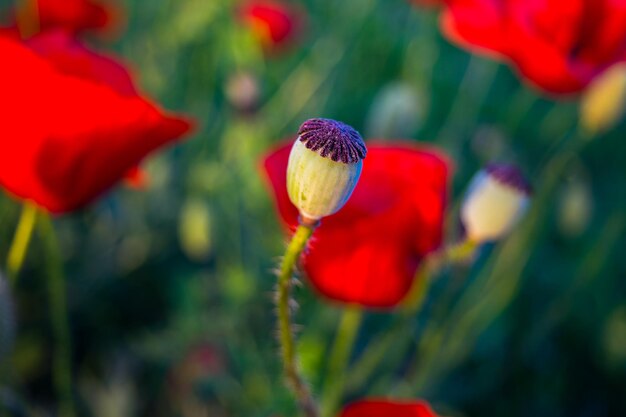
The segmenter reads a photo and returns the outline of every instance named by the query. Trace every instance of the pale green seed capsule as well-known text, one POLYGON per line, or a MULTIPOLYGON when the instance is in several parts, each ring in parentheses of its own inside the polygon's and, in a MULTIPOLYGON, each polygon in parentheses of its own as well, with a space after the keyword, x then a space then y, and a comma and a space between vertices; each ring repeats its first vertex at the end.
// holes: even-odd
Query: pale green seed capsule
POLYGON ((519 170, 514 165, 498 164, 493 164, 488 166, 474 177, 461 207, 461 217, 467 237, 471 241, 478 243, 497 240, 503 237, 513 229, 521 219, 529 206, 530 201, 531 189, 519 170))
POLYGON ((287 170, 287 187, 290 200, 299 209, 301 217, 309 221, 315 221, 339 211, 347 201, 355 188, 362 170, 363 160, 366 154, 365 144, 358 133, 350 127, 337 121, 326 119, 310 119, 301 126, 298 138, 292 147, 287 170))

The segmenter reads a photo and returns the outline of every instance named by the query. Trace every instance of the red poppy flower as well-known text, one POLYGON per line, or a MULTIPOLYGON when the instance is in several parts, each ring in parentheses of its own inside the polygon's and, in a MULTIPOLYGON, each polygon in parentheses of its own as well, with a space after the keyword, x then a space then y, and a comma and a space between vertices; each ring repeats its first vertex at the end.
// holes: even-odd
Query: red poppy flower
MULTIPOLYGON (((302 262, 310 281, 318 292, 333 300, 378 308, 389 308, 399 303, 409 291, 417 268, 424 255, 438 248, 441 242, 447 191, 448 164, 442 156, 428 149, 407 144, 369 144, 361 177, 351 198, 339 212, 323 219, 302 262)), ((281 217, 292 228, 297 224, 298 211, 289 200, 286 187, 286 171, 291 143, 271 153, 263 162, 270 180, 281 217)))
POLYGON ((72 33, 78 33, 87 30, 105 31, 110 29, 115 21, 116 9, 111 2, 87 0, 37 0, 39 25, 41 30, 57 29, 61 28, 72 33))
POLYGON ((226 367, 226 361, 221 352, 214 346, 207 344, 201 344, 190 349, 185 356, 172 370, 174 375, 179 382, 192 382, 208 375, 215 375, 223 373, 226 367))
POLYGON ((240 10, 240 16, 250 27, 261 43, 267 48, 274 49, 287 45, 297 34, 301 21, 300 15, 288 4, 272 1, 251 1, 244 5, 240 10))
POLYGON ((26 45, 5 37, 0 37, 0 54, 5 58, 0 69, 0 89, 3 93, 0 102, 2 121, 0 140, 0 185, 16 196, 34 201, 51 212, 60 213, 74 210, 88 203, 118 182, 149 153, 177 139, 189 129, 189 122, 178 117, 167 115, 152 103, 137 94, 127 72, 111 58, 100 56, 71 41, 65 35, 52 34, 34 38, 26 45))
POLYGON ((448 7, 443 19, 443 31, 453 40, 469 48, 477 48, 510 60, 524 77, 541 89, 556 94, 577 92, 586 87, 592 79, 614 64, 626 58, 626 0, 445 0, 448 7))
POLYGON ((348 405, 338 417, 438 417, 426 402, 421 401, 413 402, 394 402, 386 400, 363 400, 348 405))
MULTIPOLYGON (((191 347, 181 359, 176 364, 175 362, 170 370, 168 379, 169 385, 168 392, 173 396, 169 399, 175 407, 181 407, 183 403, 187 403, 191 398, 196 399, 196 386, 208 378, 220 378, 227 370, 227 361, 223 353, 216 347, 209 344, 203 343, 199 345, 191 347)), ((205 415, 217 415, 208 410, 205 415)))

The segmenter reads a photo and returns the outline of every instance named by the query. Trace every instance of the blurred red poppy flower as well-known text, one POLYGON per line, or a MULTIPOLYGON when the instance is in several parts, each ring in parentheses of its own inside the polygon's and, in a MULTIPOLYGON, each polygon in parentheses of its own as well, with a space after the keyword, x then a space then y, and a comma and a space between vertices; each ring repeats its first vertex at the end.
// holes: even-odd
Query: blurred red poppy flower
POLYGON ((219 348, 210 344, 203 343, 189 349, 186 353, 178 362, 174 363, 169 373, 168 402, 176 409, 202 409, 202 415, 213 416, 224 416, 221 409, 205 398, 200 399, 198 395, 198 388, 208 381, 218 380, 226 376, 228 364, 227 359, 219 348))
POLYGON ((554 94, 574 93, 586 87, 592 79, 614 64, 626 58, 626 0, 446 0, 447 8, 442 21, 443 31, 453 40, 470 49, 477 49, 509 59, 526 79, 541 89, 554 94))
MULTIPOLYGON (((339 212, 323 219, 303 260, 303 265, 312 284, 319 293, 333 300, 376 308, 389 308, 398 304, 409 291, 418 265, 426 254, 438 248, 441 242, 445 208, 447 200, 447 181, 450 168, 444 157, 432 150, 403 143, 370 144, 361 177, 351 198, 339 212)), ((298 211, 289 200, 286 187, 286 171, 291 143, 269 154, 263 163, 272 186, 278 209, 283 220, 292 228, 297 224, 298 211)))
POLYGON ((248 25, 265 48, 272 49, 276 49, 288 45, 297 35, 302 22, 300 13, 295 10, 290 4, 274 1, 261 0, 259 1, 251 1, 243 5, 240 10, 240 18, 248 25))
POLYGON ((226 371, 226 360, 220 350, 214 346, 204 343, 190 349, 180 362, 175 365, 172 370, 173 379, 179 384, 186 385, 207 376, 220 374, 226 371))
POLYGON ((190 129, 190 123, 182 118, 166 114, 154 104, 138 95, 126 70, 112 59, 90 52, 61 33, 37 36, 25 44, 0 36, 0 53, 6 61, 0 68, 0 89, 3 93, 0 102, 0 112, 2 119, 0 146, 0 185, 18 197, 34 201, 51 212, 60 213, 72 211, 88 203, 111 187, 134 169, 147 154, 177 139, 190 129))
POLYGON ((100 31, 108 31, 115 25, 118 14, 118 9, 113 3, 105 1, 83 0, 37 0, 37 11, 39 24, 42 31, 53 29, 63 29, 73 34, 89 30, 100 31))
POLYGON ((413 402, 396 402, 385 400, 363 400, 351 404, 346 407, 338 417, 429 417, 438 417, 426 402, 421 401, 413 402))

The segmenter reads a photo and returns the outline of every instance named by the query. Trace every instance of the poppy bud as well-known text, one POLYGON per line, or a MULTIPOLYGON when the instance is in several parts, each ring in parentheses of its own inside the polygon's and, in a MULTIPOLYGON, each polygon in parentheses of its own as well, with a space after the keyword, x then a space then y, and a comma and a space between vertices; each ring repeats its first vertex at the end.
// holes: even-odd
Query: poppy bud
POLYGON ((205 261, 210 257, 213 247, 212 234, 213 218, 210 207, 206 202, 199 198, 187 198, 182 207, 179 222, 179 238, 182 250, 191 260, 198 261, 205 261))
POLYGON ((252 74, 248 72, 240 72, 235 74, 234 74, 228 79, 225 90, 228 101, 235 109, 244 114, 253 114, 257 109, 259 104, 260 92, 260 87, 257 78, 252 74))
POLYGON ((574 237, 581 235, 587 228, 590 222, 593 212, 593 193, 589 183, 583 179, 575 177, 566 183, 562 189, 558 200, 557 211, 558 214, 557 223, 562 233, 567 236, 574 237))
POLYGON ((468 239, 477 243, 496 240, 502 237, 510 231, 522 217, 528 206, 531 192, 530 187, 516 166, 511 165, 493 164, 478 172, 473 179, 464 200, 461 210, 461 217, 468 239))
POLYGON ((591 84, 585 91, 582 97, 580 111, 582 125, 589 133, 594 134, 604 133, 614 127, 621 119, 623 115, 626 102, 626 65, 622 64, 616 64, 596 79, 591 84))
POLYGON ((367 149, 359 133, 351 127, 343 123, 328 119, 311 119, 303 123, 298 132, 298 137, 291 150, 287 170, 287 189, 291 201, 298 209, 303 220, 309 222, 314 222, 337 211, 347 202, 357 183, 362 170, 362 160, 366 157, 367 149))
POLYGON ((397 82, 388 85, 381 90, 374 99, 368 115, 366 132, 369 137, 384 138, 405 138, 412 137, 421 125, 425 111, 425 100, 413 86, 404 82, 397 82))

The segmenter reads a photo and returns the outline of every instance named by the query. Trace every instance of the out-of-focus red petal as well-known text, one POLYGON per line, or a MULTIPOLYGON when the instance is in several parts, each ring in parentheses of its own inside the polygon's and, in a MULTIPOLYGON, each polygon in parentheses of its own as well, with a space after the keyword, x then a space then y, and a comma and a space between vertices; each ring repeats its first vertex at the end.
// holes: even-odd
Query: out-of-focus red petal
POLYGON ((302 18, 291 4, 268 0, 262 0, 260 1, 250 1, 244 4, 240 9, 240 16, 242 20, 248 24, 257 36, 266 47, 274 48, 284 46, 294 39, 298 34, 299 30, 302 25, 302 18))
POLYGON ((54 65, 57 70, 68 75, 103 84, 110 87, 120 94, 127 96, 136 96, 137 92, 134 86, 133 81, 128 71, 114 59, 88 49, 65 31, 55 30, 38 35, 28 40, 27 45, 39 55, 54 65))
POLYGON ((104 1, 82 0, 37 0, 38 12, 38 18, 41 30, 59 29, 63 29, 73 33, 77 33, 86 30, 102 30, 106 29, 114 24, 114 17, 117 16, 116 7, 113 3, 104 1))
POLYGON ((449 39, 462 45, 467 48, 476 48, 479 52, 487 54, 493 53, 497 54, 504 53, 506 48, 505 29, 502 24, 502 13, 495 2, 488 0, 470 0, 449 2, 449 6, 442 14, 442 31, 449 39))
POLYGON ((612 65, 626 58, 626 0, 446 0, 447 9, 442 18, 442 30, 453 41, 471 50, 501 57, 511 62, 530 83, 550 93, 567 94, 582 90, 598 75, 612 65))
POLYGON ((0 140, 0 184, 14 195, 34 201, 54 213, 68 212, 85 205, 120 180, 149 153, 178 138, 190 128, 188 120, 166 114, 150 102, 138 96, 123 96, 109 86, 59 72, 54 64, 47 61, 19 43, 6 39, 0 39, 0 53, 6 60, 0 68, 0 90, 4 92, 0 104, 0 112, 3 116, 0 140))
POLYGON ((20 40, 20 34, 16 27, 10 26, 12 27, 0 27, 0 37, 8 38, 11 39, 16 40, 20 40))
MULTIPOLYGON (((443 157, 433 150, 406 144, 370 143, 361 178, 351 198, 339 212, 324 219, 314 235, 304 259, 304 266, 311 284, 320 293, 333 300, 376 308, 388 308, 397 305, 409 291, 418 265, 427 253, 436 249, 441 243, 445 208, 447 201, 447 184, 449 165, 443 157)), ((286 169, 290 148, 289 144, 271 153, 265 160, 265 168, 271 183, 279 212, 284 221, 293 228, 297 223, 297 210, 290 201, 286 189, 286 169)))
POLYGON ((426 402, 421 401, 411 402, 402 402, 398 401, 369 399, 355 402, 347 406, 338 417, 438 417, 426 402))
POLYGON ((125 173, 124 180, 126 185, 131 188, 139 190, 145 189, 148 185, 150 181, 147 173, 139 167, 135 166, 125 173))

